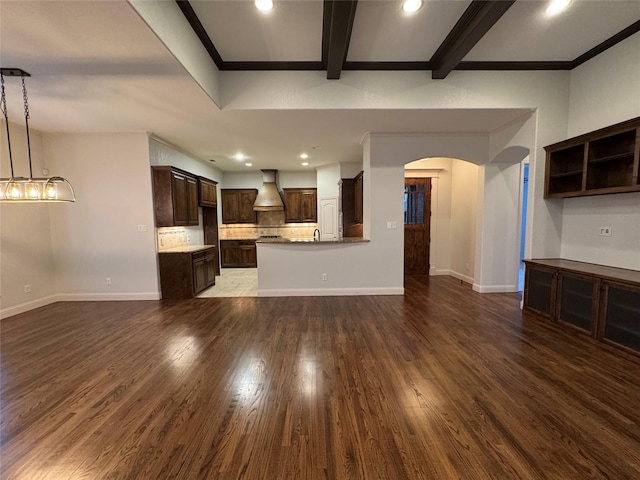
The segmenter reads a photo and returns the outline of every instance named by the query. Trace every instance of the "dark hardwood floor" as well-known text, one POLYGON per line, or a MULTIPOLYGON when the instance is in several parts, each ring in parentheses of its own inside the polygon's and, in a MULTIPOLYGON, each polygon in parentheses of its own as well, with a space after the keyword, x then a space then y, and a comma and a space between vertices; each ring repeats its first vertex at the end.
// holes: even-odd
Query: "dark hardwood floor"
POLYGON ((0 479, 132 479, 555 479, 640 479, 640 362, 520 312, 518 294, 479 294, 448 277, 407 277, 405 296, 309 298, 219 298, 176 301, 58 303, 1 321, 0 479))

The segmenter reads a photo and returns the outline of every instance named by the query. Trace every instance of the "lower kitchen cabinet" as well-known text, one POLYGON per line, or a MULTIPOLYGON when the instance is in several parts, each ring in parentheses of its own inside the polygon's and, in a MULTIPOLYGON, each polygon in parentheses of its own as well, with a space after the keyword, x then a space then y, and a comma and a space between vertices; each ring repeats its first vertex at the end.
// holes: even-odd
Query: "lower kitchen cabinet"
POLYGON ((220 240, 221 264, 221 268, 257 268, 257 262, 256 245, 255 240, 220 240))
POLYGON ((529 311, 571 328, 587 333, 602 341, 635 353, 640 353, 640 272, 629 270, 560 259, 525 260, 526 268, 524 299, 524 311, 529 311))
POLYGON ((178 299, 191 298, 207 288, 215 284, 216 264, 216 250, 214 246, 193 252, 159 252, 159 259, 162 299, 178 299))

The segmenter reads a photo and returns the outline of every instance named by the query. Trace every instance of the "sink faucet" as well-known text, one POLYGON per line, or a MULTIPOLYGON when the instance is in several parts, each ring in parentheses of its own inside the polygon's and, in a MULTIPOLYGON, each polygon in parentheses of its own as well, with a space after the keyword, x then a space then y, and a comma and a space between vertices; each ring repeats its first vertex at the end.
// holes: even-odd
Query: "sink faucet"
POLYGON ((313 233, 314 242, 315 241, 320 241, 320 230, 317 228, 316 228, 313 233), (316 231, 318 235, 317 240, 316 238, 316 231))

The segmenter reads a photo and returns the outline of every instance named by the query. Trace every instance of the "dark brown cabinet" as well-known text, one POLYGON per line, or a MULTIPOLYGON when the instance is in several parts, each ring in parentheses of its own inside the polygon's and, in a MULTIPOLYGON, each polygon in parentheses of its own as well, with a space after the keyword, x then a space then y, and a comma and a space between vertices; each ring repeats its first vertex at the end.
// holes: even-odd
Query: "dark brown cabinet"
POLYGON ((217 207, 217 183, 204 177, 198 177, 199 193, 199 205, 203 207, 217 207))
POLYGON ((363 224, 363 172, 360 172, 354 179, 354 188, 355 192, 354 203, 354 210, 355 208, 354 219, 356 224, 363 224))
POLYGON ((317 223, 317 188, 284 188, 285 220, 286 223, 317 223))
POLYGON ((257 219, 256 214, 253 209, 253 205, 256 200, 258 189, 221 189, 222 213, 222 223, 226 224, 235 223, 256 223, 257 219))
POLYGON ((524 299, 524 310, 532 312, 574 329, 588 334, 602 341, 640 354, 640 272, 629 270, 561 259, 525 260, 526 268, 524 299))
POLYGON ((215 284, 216 264, 217 256, 215 246, 194 252, 159 252, 159 259, 162 299, 178 299, 191 298, 203 290, 215 284))
POLYGON ((257 267, 256 241, 252 240, 220 240, 221 262, 221 268, 253 268, 257 267))
POLYGON ((154 197, 154 204, 156 223, 156 227, 185 226, 193 226, 198 225, 198 187, 197 178, 187 172, 168 166, 153 166, 152 170, 154 197))
POLYGON ((545 198, 582 196, 640 191, 639 171, 640 153, 640 117, 551 145, 546 147, 545 198))

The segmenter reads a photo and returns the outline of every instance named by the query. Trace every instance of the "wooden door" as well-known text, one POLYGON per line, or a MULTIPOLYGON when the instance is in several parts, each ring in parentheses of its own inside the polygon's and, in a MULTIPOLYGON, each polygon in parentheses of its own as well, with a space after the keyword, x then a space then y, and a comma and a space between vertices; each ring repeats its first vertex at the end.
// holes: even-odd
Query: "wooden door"
POLYGON ((429 271, 430 232, 431 178, 405 178, 404 201, 404 252, 405 274, 411 275, 420 274, 428 275, 429 271))
POLYGON ((186 196, 187 214, 188 218, 187 223, 189 225, 199 225, 199 217, 198 190, 197 179, 190 177, 186 177, 186 196))
POLYGON ((238 223, 239 217, 239 193, 235 190, 227 190, 223 189, 221 192, 222 208, 222 221, 224 224, 233 223, 238 223))
POLYGON ((306 189, 301 191, 300 202, 301 222, 306 222, 317 223, 317 189, 306 189))
POLYGON ((239 214, 238 223, 257 223, 257 218, 256 214, 253 209, 253 206, 257 196, 257 190, 251 189, 243 189, 239 191, 239 197, 238 201, 239 207, 239 214))
POLYGON ((177 172, 172 172, 172 194, 174 217, 174 225, 180 226, 189 224, 189 208, 187 202, 187 180, 185 176, 177 172))

